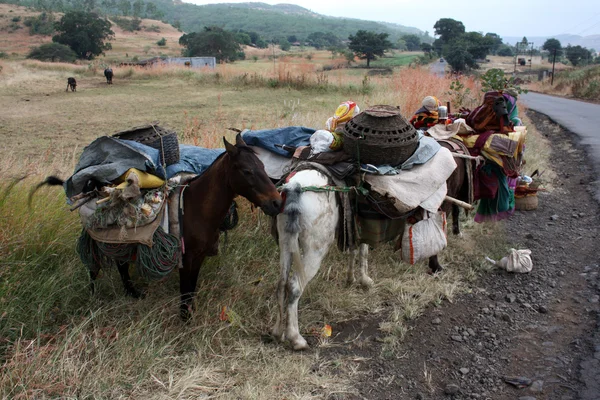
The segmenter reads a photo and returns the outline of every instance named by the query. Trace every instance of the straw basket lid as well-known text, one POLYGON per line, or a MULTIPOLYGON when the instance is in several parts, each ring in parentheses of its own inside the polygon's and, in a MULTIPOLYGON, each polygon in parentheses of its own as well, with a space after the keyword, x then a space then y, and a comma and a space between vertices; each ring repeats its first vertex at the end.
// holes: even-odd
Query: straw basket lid
POLYGON ((397 165, 407 160, 418 146, 418 132, 401 114, 399 108, 388 105, 376 105, 357 115, 344 126, 344 151, 356 158, 360 158, 360 162, 380 165, 384 164, 397 165))

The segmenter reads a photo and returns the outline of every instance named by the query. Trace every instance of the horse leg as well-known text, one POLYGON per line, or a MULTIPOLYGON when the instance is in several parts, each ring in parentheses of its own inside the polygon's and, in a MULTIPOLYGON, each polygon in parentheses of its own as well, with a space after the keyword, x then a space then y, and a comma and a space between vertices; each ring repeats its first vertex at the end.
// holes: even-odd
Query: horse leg
POLYGON ((439 262, 437 254, 429 258, 429 260, 428 264, 432 274, 434 274, 443 270, 443 268, 439 262))
POLYGON ((117 265, 126 294, 134 298, 140 298, 142 297, 141 293, 137 290, 135 288, 129 274, 129 262, 117 262, 117 265))
POLYGON ((193 298, 196 291, 196 288, 199 271, 205 257, 204 255, 195 258, 188 254, 183 255, 183 268, 179 269, 180 283, 180 316, 184 321, 188 321, 191 317, 193 309, 193 298))
POLYGON ((367 289, 373 286, 373 280, 369 277, 367 273, 368 267, 368 255, 369 249, 368 244, 362 243, 360 246, 359 256, 360 266, 360 275, 358 279, 359 284, 365 289, 367 289))
POLYGON ((359 248, 355 248, 351 250, 351 254, 349 260, 348 268, 347 273, 347 285, 350 286, 356 281, 354 271, 356 260, 359 254, 359 248))
POLYGON ((277 286, 276 295, 278 303, 278 307, 279 311, 277 315, 275 324, 271 332, 273 337, 280 341, 285 340, 285 330, 283 325, 285 321, 285 308, 286 286, 288 280, 292 262, 292 254, 289 245, 289 234, 282 229, 282 233, 279 237, 280 257, 280 278, 277 286))
POLYGON ((298 306, 299 300, 307 285, 317 273, 320 267, 321 263, 330 246, 320 246, 316 248, 308 249, 303 256, 299 254, 294 260, 301 264, 294 268, 295 272, 288 282, 287 289, 288 294, 287 321, 286 337, 291 343, 294 350, 303 350, 308 348, 308 344, 299 332, 298 315, 298 306))
POLYGON ((90 278, 90 291, 93 296, 95 293, 95 281, 99 273, 99 269, 96 271, 89 270, 90 278))
POLYGON ((454 235, 461 235, 459 222, 460 214, 460 209, 458 205, 453 204, 452 207, 452 231, 454 235))

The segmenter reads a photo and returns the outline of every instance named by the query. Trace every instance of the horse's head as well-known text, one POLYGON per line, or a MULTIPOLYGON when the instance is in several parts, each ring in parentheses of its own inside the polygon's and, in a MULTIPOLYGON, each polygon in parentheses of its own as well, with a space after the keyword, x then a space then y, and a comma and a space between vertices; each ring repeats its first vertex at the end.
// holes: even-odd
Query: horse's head
POLYGON ((248 147, 239 134, 236 137, 236 144, 232 145, 223 138, 226 150, 231 162, 231 167, 229 171, 229 182, 233 190, 238 194, 246 198, 254 204, 262 209, 267 215, 274 216, 278 214, 282 203, 282 199, 276 188, 266 173, 263 164, 252 150, 248 147))

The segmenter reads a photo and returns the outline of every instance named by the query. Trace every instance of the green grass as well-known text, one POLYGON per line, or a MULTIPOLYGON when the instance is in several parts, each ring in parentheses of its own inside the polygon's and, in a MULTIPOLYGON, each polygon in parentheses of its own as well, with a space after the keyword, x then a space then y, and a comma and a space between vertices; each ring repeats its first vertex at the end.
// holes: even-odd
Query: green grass
POLYGON ((381 57, 371 62, 371 67, 376 68, 390 68, 406 66, 416 59, 418 55, 414 54, 408 54, 400 53, 392 56, 381 57))

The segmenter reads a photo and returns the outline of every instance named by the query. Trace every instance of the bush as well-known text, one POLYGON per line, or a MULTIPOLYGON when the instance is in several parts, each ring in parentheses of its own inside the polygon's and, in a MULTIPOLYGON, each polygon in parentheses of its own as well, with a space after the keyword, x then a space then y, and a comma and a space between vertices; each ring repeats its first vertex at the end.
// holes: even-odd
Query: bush
POLYGON ((143 28, 147 31, 151 32, 155 32, 159 33, 160 31, 160 27, 154 24, 149 27, 147 27, 143 28))
POLYGON ((70 47, 57 43, 48 43, 32 49, 26 58, 34 59, 42 61, 61 62, 73 62, 77 59, 77 55, 70 47))
POLYGON ((166 40, 164 37, 155 43, 159 46, 165 46, 166 44, 166 40))
POLYGON ((42 35, 49 36, 54 33, 54 28, 55 20, 54 15, 50 13, 42 12, 39 16, 35 17, 29 17, 24 20, 24 25, 29 27, 29 31, 30 35, 42 35))
POLYGON ((19 22, 21 21, 21 17, 20 16, 16 16, 12 18, 12 22, 19 22))
POLYGON ((131 19, 123 17, 116 17, 116 16, 111 19, 122 29, 131 32, 136 31, 140 31, 141 29, 141 19, 137 18, 133 18, 131 19))

